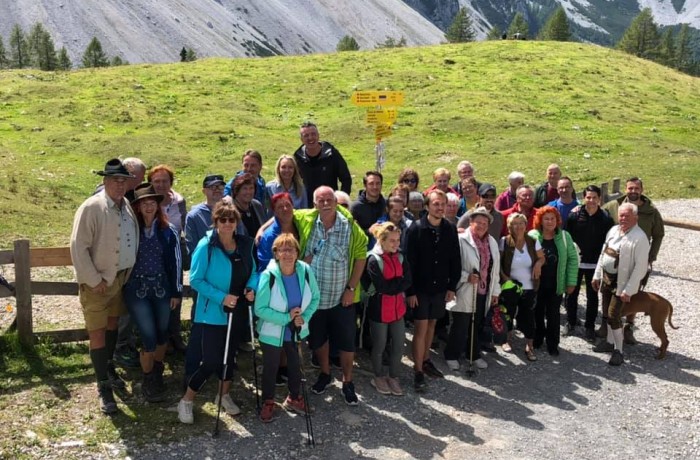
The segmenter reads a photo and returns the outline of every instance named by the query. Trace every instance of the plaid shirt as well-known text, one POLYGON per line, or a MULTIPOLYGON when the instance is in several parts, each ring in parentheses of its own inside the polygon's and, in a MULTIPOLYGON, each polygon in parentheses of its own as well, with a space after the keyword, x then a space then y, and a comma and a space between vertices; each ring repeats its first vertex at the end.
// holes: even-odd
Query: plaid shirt
POLYGON ((349 277, 349 248, 351 229, 350 222, 341 213, 337 213, 334 225, 326 231, 319 217, 316 221, 312 233, 306 246, 305 256, 313 255, 311 266, 317 279, 320 295, 319 310, 329 309, 339 304, 349 277))

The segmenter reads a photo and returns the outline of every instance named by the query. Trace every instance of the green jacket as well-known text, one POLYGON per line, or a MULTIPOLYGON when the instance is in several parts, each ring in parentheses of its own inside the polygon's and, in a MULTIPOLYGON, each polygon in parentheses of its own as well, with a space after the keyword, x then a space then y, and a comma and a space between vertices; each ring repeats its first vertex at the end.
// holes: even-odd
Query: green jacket
MULTIPOLYGON (((557 277, 557 283, 556 292, 560 295, 564 293, 567 287, 577 285, 577 281, 579 262, 579 258, 575 244, 570 234, 563 230, 558 229, 555 234, 554 240, 558 254, 557 277)), ((527 233, 532 238, 537 239, 541 244, 543 239, 539 230, 534 229, 527 233)))
MULTIPOLYGON (((647 236, 650 241, 649 263, 653 263, 656 260, 665 232, 663 219, 660 213, 649 198, 641 194, 642 203, 638 208, 638 224, 647 236)), ((612 218, 615 224, 619 224, 618 215, 618 209, 620 204, 627 202, 627 195, 622 196, 603 205, 603 209, 607 210, 612 218)))
MULTIPOLYGON (((349 246, 349 272, 351 274, 356 260, 366 260, 367 252, 368 239, 364 232, 355 221, 350 211, 342 206, 337 206, 337 211, 347 218, 351 226, 351 232, 349 246)), ((294 211, 294 223, 299 233, 300 253, 300 257, 303 257, 307 243, 310 237, 319 213, 317 209, 303 209, 294 211)), ((360 289, 356 289, 354 295, 354 303, 360 302, 360 289)))
MULTIPOLYGON (((288 311, 288 302, 281 271, 275 260, 271 260, 267 268, 261 273, 255 299, 254 310, 255 314, 259 319, 257 326, 260 342, 274 346, 281 347, 284 340, 284 329, 290 324, 290 317, 288 311)), ((304 321, 300 333, 300 340, 308 337, 308 326, 311 318, 318 306, 320 296, 316 279, 308 264, 297 260, 295 270, 302 293, 301 315, 304 321)), ((295 341, 296 337, 291 338, 295 341)))

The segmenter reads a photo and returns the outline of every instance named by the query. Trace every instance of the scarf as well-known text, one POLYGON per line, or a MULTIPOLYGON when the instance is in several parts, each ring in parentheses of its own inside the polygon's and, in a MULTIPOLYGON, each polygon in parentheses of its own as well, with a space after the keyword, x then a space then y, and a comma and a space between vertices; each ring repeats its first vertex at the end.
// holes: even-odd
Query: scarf
POLYGON ((485 234, 483 238, 478 237, 474 232, 470 230, 478 252, 480 260, 479 274, 480 276, 477 293, 483 295, 487 294, 487 284, 489 273, 489 266, 491 257, 489 244, 488 233, 485 234))

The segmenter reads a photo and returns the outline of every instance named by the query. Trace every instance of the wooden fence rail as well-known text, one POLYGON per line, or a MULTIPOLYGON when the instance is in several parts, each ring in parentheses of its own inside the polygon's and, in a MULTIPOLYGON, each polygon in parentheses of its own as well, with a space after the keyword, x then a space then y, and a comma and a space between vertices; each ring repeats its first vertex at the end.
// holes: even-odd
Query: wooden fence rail
MULTIPOLYGON (((20 341, 27 345, 33 345, 37 339, 48 337, 55 342, 67 342, 88 340, 86 329, 77 329, 33 332, 32 295, 51 295, 78 296, 78 283, 71 282, 31 281, 31 268, 39 267, 72 266, 69 248, 30 248, 30 240, 16 240, 14 244, 14 250, 8 250, 0 251, 0 265, 15 265, 15 283, 10 283, 14 289, 14 293, 5 287, 0 285, 0 298, 12 296, 16 296, 16 325, 20 341)), ((612 182, 612 191, 610 192, 608 183, 601 184, 602 197, 605 202, 621 197, 620 178, 615 178, 612 182)), ((678 220, 666 219, 664 225, 700 231, 700 224, 678 220)), ((183 287, 183 297, 191 297, 191 289, 187 285, 183 287)))

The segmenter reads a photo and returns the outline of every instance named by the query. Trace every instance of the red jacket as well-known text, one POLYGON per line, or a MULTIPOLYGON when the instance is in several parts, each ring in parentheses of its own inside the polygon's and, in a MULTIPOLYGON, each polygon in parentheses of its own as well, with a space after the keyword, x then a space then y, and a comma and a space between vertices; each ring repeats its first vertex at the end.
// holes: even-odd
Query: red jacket
MULTIPOLYGON (((520 208, 517 202, 513 207, 506 210, 502 212, 503 218, 503 227, 501 232, 501 236, 506 236, 509 234, 509 230, 507 224, 509 216, 514 213, 521 213, 520 208)), ((532 208, 529 216, 525 216, 529 219, 527 221, 526 233, 534 228, 534 217, 537 211, 537 208, 532 208)))
POLYGON ((369 298, 367 314, 370 320, 383 323, 389 323, 402 319, 406 312, 405 291, 411 284, 411 273, 406 258, 401 262, 398 253, 378 253, 368 256, 364 286, 372 284, 377 292, 369 298), (381 257, 384 267, 380 270, 380 264, 376 257, 381 257))

